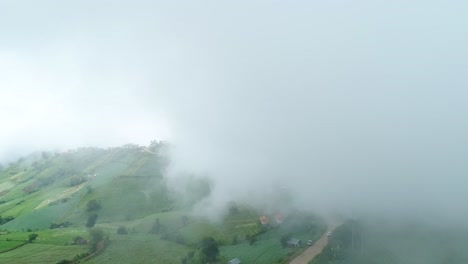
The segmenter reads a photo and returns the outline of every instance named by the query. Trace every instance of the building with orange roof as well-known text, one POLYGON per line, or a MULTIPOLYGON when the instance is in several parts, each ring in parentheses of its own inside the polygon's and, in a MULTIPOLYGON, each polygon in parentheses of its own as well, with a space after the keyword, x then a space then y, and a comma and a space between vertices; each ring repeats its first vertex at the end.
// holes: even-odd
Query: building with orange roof
POLYGON ((264 215, 259 217, 260 221, 263 226, 268 225, 269 221, 269 218, 266 216, 264 215))

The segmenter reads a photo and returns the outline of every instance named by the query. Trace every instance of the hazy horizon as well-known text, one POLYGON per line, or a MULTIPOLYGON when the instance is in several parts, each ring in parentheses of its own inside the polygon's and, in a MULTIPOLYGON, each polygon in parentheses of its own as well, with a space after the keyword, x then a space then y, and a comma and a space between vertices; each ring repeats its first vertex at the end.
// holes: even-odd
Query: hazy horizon
POLYGON ((182 171, 191 171, 213 177, 215 186, 212 198, 215 204, 245 197, 261 200, 272 188, 286 188, 292 192, 297 206, 311 208, 337 208, 347 212, 381 212, 409 217, 436 214, 445 221, 468 219, 465 191, 468 153, 467 78, 463 75, 468 69, 468 20, 465 15, 468 3, 461 1, 446 3, 435 1, 392 1, 322 2, 300 1, 285 2, 249 1, 224 2, 214 1, 100 1, 61 2, 55 1, 0 1, 0 83, 1 91, 0 118, 3 127, 0 137, 0 162, 8 162, 34 151, 89 146, 107 147, 128 143, 147 144, 152 140, 168 140, 174 144, 172 175, 182 171))

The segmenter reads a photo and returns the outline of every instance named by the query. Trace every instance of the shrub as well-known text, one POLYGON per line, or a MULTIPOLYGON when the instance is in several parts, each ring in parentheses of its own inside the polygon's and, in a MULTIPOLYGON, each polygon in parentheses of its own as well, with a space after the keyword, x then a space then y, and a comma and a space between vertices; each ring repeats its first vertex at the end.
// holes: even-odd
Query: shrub
POLYGON ((38 235, 39 234, 34 233, 33 234, 29 234, 28 237, 28 242, 31 243, 35 240, 37 239, 38 235))
POLYGON ((158 218, 156 218, 154 224, 153 222, 152 228, 151 228, 149 233, 154 234, 159 234, 161 231, 161 226, 160 219, 158 218))
POLYGON ((75 176, 71 178, 70 179, 68 185, 68 186, 73 187, 78 185, 86 181, 86 179, 84 177, 80 176, 75 176))
POLYGON ((88 241, 80 236, 77 236, 73 238, 73 240, 72 244, 77 245, 83 245, 87 244, 88 241))
POLYGON ((127 235, 128 233, 128 231, 126 227, 124 226, 120 226, 119 228, 118 226, 117 233, 117 234, 122 235, 127 235))
POLYGON ((101 209, 101 205, 97 200, 93 199, 89 201, 88 202, 86 206, 86 211, 88 211, 88 212, 97 210, 101 209))
POLYGON ((99 247, 99 244, 105 240, 105 235, 103 230, 98 228, 95 228, 90 230, 90 251, 93 252, 97 251, 99 247))
POLYGON ((58 264, 73 264, 73 261, 65 259, 61 260, 55 263, 58 264))

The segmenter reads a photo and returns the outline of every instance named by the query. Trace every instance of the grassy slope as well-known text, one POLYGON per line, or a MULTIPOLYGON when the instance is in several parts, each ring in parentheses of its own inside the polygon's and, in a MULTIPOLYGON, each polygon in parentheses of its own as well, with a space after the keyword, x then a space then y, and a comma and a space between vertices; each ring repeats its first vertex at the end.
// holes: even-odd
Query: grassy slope
POLYGON ((3 230, 8 229, 10 234, 0 234, 0 250, 12 248, 26 240, 29 233, 27 229, 39 234, 38 240, 31 245, 27 245, 9 252, 0 253, 0 263, 7 262, 13 258, 18 258, 19 263, 49 261, 72 257, 87 250, 81 246, 64 246, 75 236, 88 237, 84 224, 89 215, 94 212, 86 212, 86 203, 95 198, 103 207, 95 213, 99 214, 97 226, 102 228, 110 235, 111 243, 103 252, 88 262, 93 263, 144 263, 154 259, 158 263, 180 263, 180 259, 188 252, 195 250, 198 242, 205 236, 214 236, 223 246, 219 249, 225 258, 238 257, 249 263, 271 263, 287 255, 291 250, 281 248, 279 241, 282 234, 289 233, 303 240, 312 239, 324 226, 320 219, 309 216, 296 216, 285 222, 282 228, 271 230, 259 236, 257 242, 251 246, 245 240, 245 236, 257 234, 261 229, 258 223, 258 213, 251 208, 245 207, 216 224, 206 220, 189 217, 188 205, 203 197, 209 189, 207 181, 192 180, 186 199, 174 195, 166 188, 162 176, 162 168, 167 161, 153 154, 120 148, 107 150, 97 149, 84 149, 59 155, 52 155, 45 159, 28 159, 17 162, 0 173, 0 216, 12 216, 16 219, 1 226, 3 230), (77 192, 71 192, 69 184, 72 177, 83 177, 87 180, 77 192), (48 230, 50 223, 72 222, 72 227, 48 230), (156 235, 148 233, 157 218, 161 224, 161 234, 156 235), (118 226, 126 226, 131 234, 125 236, 115 235, 118 226), (51 205, 47 201, 57 201, 66 197, 66 202, 51 205), (239 245, 230 245, 234 236, 238 237, 239 245), (50 251, 51 258, 47 258, 38 252, 50 251), (24 191, 39 184, 37 190, 30 193, 24 191), (181 237, 184 241, 178 244, 174 242, 176 237, 181 237), (307 226, 307 230, 301 229, 300 226, 307 226), (37 260, 32 261, 32 256, 36 256, 37 260), (96 178, 87 176, 96 174, 96 178))
POLYGON ((135 234, 137 235, 125 235, 123 236, 115 235, 111 237, 111 242, 104 252, 86 262, 87 263, 155 263, 180 264, 180 258, 192 250, 188 247, 171 242, 162 240, 157 236, 151 235, 135 234))
MULTIPOLYGON (((52 157, 46 160, 40 160, 34 167, 19 163, 0 173, 0 184, 6 189, 0 198, 2 202, 0 206, 0 216, 12 216, 17 219, 1 227, 9 229, 46 228, 51 222, 69 219, 79 222, 84 222, 87 216, 81 212, 90 199, 102 199, 103 206, 102 219, 113 220, 117 215, 134 214, 144 215, 148 208, 138 208, 146 199, 145 195, 137 189, 148 183, 135 181, 131 178, 126 182, 119 184, 110 184, 114 178, 130 170, 136 170, 141 173, 145 168, 145 164, 139 161, 144 156, 152 156, 147 153, 132 152, 124 150, 112 150, 103 152, 102 150, 85 149, 76 153, 64 154, 52 157), (85 188, 76 193, 70 192, 69 196, 63 195, 70 191, 70 178, 77 176, 89 179, 85 185, 90 185, 98 190, 91 195, 86 195, 85 188), (37 206, 55 197, 70 198, 66 203, 53 206, 48 206, 35 210, 37 206), (51 181, 46 186, 41 186, 37 192, 26 193, 24 189, 41 181, 51 181), (128 204, 128 212, 124 212, 120 209, 122 204, 128 204), (90 173, 98 173, 97 177, 90 179, 86 176, 90 173)), ((146 157, 145 161, 155 159, 152 157, 146 157)))
POLYGON ((27 264, 34 263, 55 263, 63 259, 72 258, 76 255, 84 252, 87 249, 83 246, 65 246, 46 244, 33 243, 31 244, 27 244, 14 250, 6 252, 0 254, 0 262, 3 263, 27 264))
POLYGON ((288 248, 282 248, 279 242, 279 238, 265 239, 261 238, 251 246, 248 242, 244 242, 236 245, 226 246, 221 247, 221 254, 228 259, 239 258, 246 263, 260 263, 271 264, 284 257, 289 253, 295 251, 288 248))
POLYGON ((21 240, 19 241, 12 241, 0 240, 0 252, 4 252, 15 248, 19 246, 24 244, 25 242, 21 240))
MULTIPOLYGON (((78 254, 86 252, 87 248, 86 246, 66 245, 74 237, 78 236, 87 237, 87 233, 86 230, 71 228, 65 228, 61 229, 55 229, 51 230, 47 229, 34 232, 39 235, 36 241, 33 243, 22 246, 10 251, 0 253, 0 263, 54 263, 62 259, 71 258, 78 254)), ((15 247, 26 242, 28 235, 33 232, 25 232, 17 231, 6 234, 2 234, 0 242, 0 251, 4 251, 15 247)))

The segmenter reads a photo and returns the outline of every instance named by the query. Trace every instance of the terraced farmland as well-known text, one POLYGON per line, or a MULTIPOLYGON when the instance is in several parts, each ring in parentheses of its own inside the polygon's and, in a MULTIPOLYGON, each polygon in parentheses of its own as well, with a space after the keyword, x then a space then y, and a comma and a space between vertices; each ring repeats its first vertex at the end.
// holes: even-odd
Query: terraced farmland
POLYGON ((191 249, 185 246, 159 239, 159 237, 152 235, 129 235, 127 236, 115 237, 107 248, 97 256, 84 263, 93 264, 91 263, 100 264, 131 263, 155 263, 176 264, 180 264, 180 259, 190 251, 191 249))
POLYGON ((71 259, 76 255, 81 253, 86 252, 87 248, 84 246, 65 246, 33 243, 29 243, 14 250, 2 253, 0 253, 0 263, 30 264, 31 263, 45 263, 49 264, 51 263, 55 263, 60 260, 65 259, 71 259))

